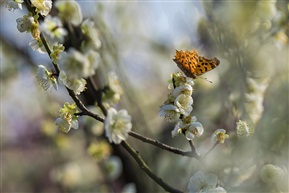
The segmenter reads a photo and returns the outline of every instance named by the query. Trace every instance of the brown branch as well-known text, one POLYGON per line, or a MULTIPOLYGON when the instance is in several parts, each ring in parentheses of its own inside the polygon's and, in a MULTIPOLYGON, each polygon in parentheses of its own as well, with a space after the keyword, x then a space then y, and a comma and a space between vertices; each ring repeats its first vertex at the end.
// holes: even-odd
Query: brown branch
MULTIPOLYGON (((88 110, 85 106, 75 94, 72 90, 66 87, 67 90, 69 94, 72 98, 76 104, 78 108, 83 112, 79 113, 77 114, 79 115, 87 115, 94 118, 99 121, 104 122, 104 119, 88 110)), ((45 38, 41 32, 40 34, 40 38, 50 58, 51 51, 49 46, 45 38)), ((32 8, 29 1, 27 0, 25 0, 25 2, 27 9, 35 15, 36 14, 34 10, 32 8)), ((59 65, 52 63, 56 71, 57 75, 59 75, 60 71, 59 65)), ((106 113, 106 112, 107 111, 103 112, 106 113)))
POLYGON ((135 132, 131 131, 129 133, 130 137, 131 136, 142 141, 156 146, 162 149, 166 150, 170 152, 184 156, 190 157, 194 157, 198 159, 200 156, 195 152, 197 151, 183 151, 177 148, 175 148, 160 142, 156 140, 145 137, 135 132))
MULTIPOLYGON (((128 152, 137 162, 141 169, 151 178, 165 190, 172 193, 183 193, 183 192, 170 186, 166 183, 160 178, 154 174, 138 153, 138 152, 131 147, 127 142, 123 141, 121 144, 128 152)), ((104 119, 88 110, 82 102, 76 95, 73 90, 70 89, 66 87, 67 90, 69 94, 76 104, 78 108, 82 111, 81 113, 77 113, 77 115, 86 115, 91 117, 99 121, 104 122, 104 119)), ((150 143, 162 148, 176 153, 177 152, 182 152, 179 150, 171 147, 161 143, 155 140, 152 140, 141 136, 135 133, 130 132, 130 135, 138 136, 140 140, 141 139, 146 139, 145 143, 146 142, 150 143)), ((101 96, 101 92, 97 92, 97 100, 98 104, 105 115, 107 114, 106 110, 102 105, 101 96)), ((47 42, 42 34, 40 34, 40 37, 45 48, 50 57, 51 51, 47 42)), ((29 11, 31 11, 35 14, 34 10, 31 8, 29 0, 25 0, 25 3, 29 11)), ((53 65, 55 68, 57 74, 59 74, 60 70, 58 65, 53 63, 53 65)), ((186 155, 194 154, 194 152, 184 152, 180 155, 183 155, 188 154, 186 155)), ((92 86, 94 86, 92 81, 92 86)))
POLYGON ((91 77, 87 79, 88 85, 89 87, 92 91, 93 96, 94 96, 99 107, 105 116, 107 115, 107 111, 102 102, 102 95, 103 89, 97 89, 97 88, 92 78, 91 77))
POLYGON ((168 192, 175 193, 182 193, 182 191, 173 188, 166 183, 160 178, 153 173, 149 167, 144 161, 136 150, 131 147, 126 141, 123 141, 121 144, 128 152, 136 161, 142 170, 151 178, 165 190, 168 192))
POLYGON ((67 90, 69 94, 76 104, 77 106, 82 112, 77 114, 78 115, 86 115, 91 117, 101 122, 104 122, 104 118, 101 117, 96 114, 95 114, 88 110, 85 106, 79 99, 75 94, 73 91, 66 87, 67 90))
MULTIPOLYGON (((47 52, 49 57, 51 58, 51 51, 47 42, 45 38, 41 32, 40 34, 40 38, 47 52)), ((52 61, 52 63, 56 71, 56 75, 58 76, 60 72, 60 69, 58 65, 53 63, 52 61)))

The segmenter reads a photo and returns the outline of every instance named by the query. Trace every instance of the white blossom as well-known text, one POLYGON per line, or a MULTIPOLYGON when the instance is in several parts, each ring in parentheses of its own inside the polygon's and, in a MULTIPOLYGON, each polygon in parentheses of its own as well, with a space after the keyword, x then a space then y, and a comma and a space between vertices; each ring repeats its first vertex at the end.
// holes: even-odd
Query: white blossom
POLYGON ((62 131, 66 133, 70 131, 71 128, 78 129, 78 121, 76 120, 67 121, 66 119, 61 118, 57 118, 55 122, 55 123, 59 128, 62 131))
POLYGON ((172 105, 168 105, 164 104, 166 105, 162 105, 162 107, 161 107, 159 112, 160 116, 166 117, 165 118, 166 120, 170 122, 174 122, 178 120, 180 116, 180 111, 176 106, 172 105))
POLYGON ((37 82, 41 85, 44 90, 48 90, 49 89, 53 86, 55 90, 58 90, 58 87, 56 79, 53 75, 53 73, 48 71, 45 66, 41 65, 38 65, 38 69, 36 75, 37 82))
POLYGON ((225 139, 228 138, 230 137, 228 136, 230 135, 226 134, 226 130, 222 129, 218 129, 212 134, 211 139, 212 141, 217 142, 224 143, 225 139))
POLYGON ((205 192, 207 193, 227 193, 227 191, 222 187, 215 187, 217 188, 210 189, 205 192))
POLYGON ((57 17, 53 17, 49 15, 48 15, 40 25, 40 29, 46 37, 48 41, 50 44, 51 45, 58 43, 62 43, 64 42, 64 38, 67 34, 67 33, 66 29, 62 27, 62 25, 61 20, 57 17))
POLYGON ((261 168, 260 175, 261 179, 266 183, 271 184, 280 182, 285 177, 284 173, 285 174, 283 170, 279 167, 271 164, 267 164, 261 168))
POLYGON ((120 84, 120 82, 118 76, 117 77, 116 73, 112 72, 109 72, 108 75, 108 85, 113 92, 116 93, 122 94, 123 92, 123 90, 120 84))
POLYGON ((20 30, 18 31, 22 33, 23 32, 28 31, 32 28, 30 27, 35 24, 35 22, 34 17, 25 15, 21 18, 17 18, 16 20, 17 24, 17 29, 20 30))
POLYGON ((65 72, 64 71, 60 71, 59 77, 58 78, 59 82, 63 84, 65 86, 74 91, 75 94, 78 95, 85 90, 86 86, 85 88, 86 83, 85 79, 79 78, 81 79, 74 79, 68 78, 65 72))
POLYGON ((57 1, 55 4, 55 5, 59 12, 59 16, 63 21, 68 22, 76 26, 80 24, 82 21, 82 13, 79 5, 76 1, 72 0, 68 1, 57 1))
POLYGON ((98 50, 100 48, 101 44, 101 42, 99 38, 99 34, 94 24, 94 22, 88 19, 86 19, 82 22, 81 27, 81 29, 84 36, 86 36, 85 41, 82 41, 81 49, 84 53, 85 52, 92 49, 94 50, 98 50))
POLYGON ((99 56, 96 52, 91 50, 85 55, 73 48, 70 48, 67 53, 62 53, 59 58, 59 65, 61 69, 62 70, 63 70, 70 79, 73 79, 86 78, 94 74, 97 67, 98 67, 99 61, 99 56))
POLYGON ((94 75, 97 68, 99 67, 101 60, 99 53, 93 50, 88 50, 85 55, 86 59, 87 58, 89 62, 89 67, 87 69, 86 76, 90 76, 94 75))
POLYGON ((193 91, 193 89, 191 85, 189 84, 184 84, 180 86, 175 88, 173 92, 173 96, 177 97, 179 94, 184 94, 190 96, 192 95, 193 91))
POLYGON ((249 123, 248 123, 245 121, 240 120, 236 123, 237 125, 236 129, 237 131, 237 136, 240 138, 245 138, 250 137, 254 134, 254 130, 253 126, 249 123))
POLYGON ((78 129, 78 120, 76 115, 74 114, 78 112, 77 107, 77 106, 74 102, 71 106, 70 104, 66 102, 64 105, 64 107, 60 109, 59 114, 59 118, 56 119, 55 123, 59 128, 62 131, 67 133, 71 128, 78 129))
POLYGON ((34 39, 29 43, 29 46, 33 49, 31 50, 37 51, 42 54, 46 54, 47 53, 45 48, 42 42, 40 41, 42 40, 38 40, 34 39))
POLYGON ((41 15, 46 16, 48 15, 52 7, 52 1, 50 0, 31 0, 32 5, 36 7, 36 12, 40 13, 41 15))
POLYGON ((209 173, 210 174, 206 174, 201 170, 197 172, 190 178, 188 186, 188 190, 192 193, 206 192, 210 190, 211 189, 215 188, 217 184, 217 176, 213 174, 209 173))
POLYGON ((191 112, 193 110, 192 103, 193 105, 193 101, 192 97, 184 94, 181 94, 175 99, 174 104, 180 111, 180 113, 186 116, 188 116, 191 112))
POLYGON ((186 137, 188 140, 192 140, 196 137, 200 137, 203 134, 204 130, 204 129, 201 123, 197 122, 193 122, 190 126, 186 132, 186 137))
POLYGON ((131 131, 132 126, 131 121, 131 117, 132 116, 128 115, 127 111, 123 109, 117 112, 114 108, 110 108, 107 112, 107 116, 104 122, 105 134, 108 139, 110 142, 111 143, 119 144, 122 142, 120 141, 126 140, 128 136, 128 132, 131 131))
POLYGON ((8 8, 9 11, 17 9, 22 9, 22 3, 25 1, 23 0, 2 0, 1 3, 1 5, 7 8, 8 8))

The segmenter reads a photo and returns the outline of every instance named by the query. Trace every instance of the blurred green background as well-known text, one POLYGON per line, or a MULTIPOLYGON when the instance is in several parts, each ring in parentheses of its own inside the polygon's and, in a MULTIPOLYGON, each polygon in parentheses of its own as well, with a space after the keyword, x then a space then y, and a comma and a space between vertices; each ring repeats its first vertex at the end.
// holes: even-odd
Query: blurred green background
MULTIPOLYGON (((167 123, 159 115, 159 108, 167 98, 170 74, 179 71, 172 59, 176 50, 191 50, 195 48, 200 54, 210 58, 217 57, 220 61, 220 66, 203 76, 212 81, 212 83, 199 79, 195 80, 193 113, 203 125, 205 130, 204 135, 194 142, 200 155, 206 153, 213 145, 209 138, 217 128, 223 128, 230 134, 230 138, 223 144, 216 147, 203 162, 190 158, 178 156, 129 137, 128 141, 140 154, 157 175, 174 187, 185 191, 190 177, 199 169, 214 173, 219 176, 219 183, 229 192, 271 192, 272 188, 260 180, 258 172, 263 165, 269 163, 288 170, 288 50, 288 1, 255 1, 231 1, 113 2, 79 1, 84 17, 92 17, 100 33, 102 65, 97 72, 97 78, 103 86, 106 81, 106 72, 113 71, 117 73, 124 91, 121 101, 115 108, 126 108, 133 119, 133 131, 181 149, 189 150, 190 146, 182 135, 172 139, 171 134, 174 124, 167 123), (236 122, 240 119, 251 123, 255 130, 254 136, 243 139, 236 137, 236 122)), ((80 117, 80 128, 65 134, 55 129, 54 121, 65 101, 73 102, 65 90, 61 85, 59 91, 44 91, 37 85, 34 75, 38 64, 51 65, 48 56, 33 52, 28 44, 32 39, 30 34, 17 32, 16 19, 27 13, 27 9, 11 11, 1 7, 1 159, 1 193, 28 192, 122 192, 126 184, 135 183, 137 192, 164 192, 138 166, 123 148, 116 146, 98 146, 104 158, 99 161, 88 154, 87 149, 91 143, 100 144, 99 136, 103 131, 102 124, 84 117, 80 117), (117 167, 121 172, 111 177, 111 169, 107 164, 110 158, 121 161, 117 167)), ((279 188, 284 192, 288 191, 288 173, 279 188)), ((92 106, 88 95, 80 95, 86 104, 92 106)))

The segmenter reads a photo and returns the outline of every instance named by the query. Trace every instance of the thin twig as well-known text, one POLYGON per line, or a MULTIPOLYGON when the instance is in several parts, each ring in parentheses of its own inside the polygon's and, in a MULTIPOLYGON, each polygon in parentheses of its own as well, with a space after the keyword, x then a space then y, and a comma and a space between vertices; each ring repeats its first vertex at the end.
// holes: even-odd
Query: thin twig
POLYGON ((216 147, 219 143, 220 142, 216 142, 212 148, 208 150, 208 152, 204 154, 203 158, 204 158, 216 147))
MULTIPOLYGON (((173 193, 182 193, 182 191, 175 189, 167 184, 160 178, 154 174, 138 153, 138 152, 133 149, 127 142, 123 141, 121 144, 130 154, 137 162, 143 171, 158 184, 167 191, 173 193)), ((75 95, 74 91, 66 87, 67 91, 74 101, 79 109, 83 112, 77 114, 80 115, 87 115, 92 117, 99 121, 104 122, 104 119, 95 114, 88 110, 78 97, 75 95)), ((170 151, 174 152, 181 152, 180 150, 173 148, 170 147, 157 141, 151 144, 159 144, 156 146, 165 147, 168 151, 170 148, 170 151)), ((49 56, 50 56, 51 52, 50 48, 43 35, 41 34, 40 33, 40 37, 45 48, 49 56)), ((101 96, 101 92, 97 92, 98 96, 97 99, 98 105, 102 106, 101 96)), ((31 8, 29 1, 25 0, 25 1, 27 8, 35 14, 35 13, 31 8)), ((59 74, 60 70, 58 65, 53 63, 54 66, 57 74, 59 74)), ((184 152, 180 155, 185 155, 185 154, 189 155, 193 153, 194 155, 194 152, 184 152)), ((105 108, 101 108, 104 114, 106 115, 106 110, 105 108)))
MULTIPOLYGON (((51 51, 47 42, 45 38, 41 32, 40 34, 40 38, 49 56, 51 59, 51 51)), ((56 71, 56 75, 58 76, 60 72, 60 69, 58 65, 53 63, 52 61, 52 63, 56 71)))
POLYGON ((83 112, 77 114, 80 115, 86 115, 96 119, 97 120, 101 122, 104 122, 104 118, 101 117, 95 114, 88 110, 85 106, 79 99, 75 94, 73 91, 68 88, 65 88, 68 90, 69 94, 72 98, 76 104, 78 108, 83 112))
POLYGON ((165 190, 168 192, 175 193, 182 193, 182 191, 173 188, 166 183, 160 178, 153 173, 149 167, 144 161, 136 150, 131 147, 126 141, 123 141, 121 144, 128 152, 136 161, 142 170, 151 178, 165 190))
MULTIPOLYGON (((72 90, 66 87, 67 90, 69 94, 72 98, 76 104, 79 109, 83 111, 77 115, 87 115, 94 118, 99 121, 104 122, 104 119, 88 110, 85 106, 79 99, 72 90)), ((45 48, 50 58, 51 51, 49 46, 44 36, 40 32, 40 37, 45 48)), ((36 14, 34 10, 32 9, 29 1, 25 0, 25 2, 27 9, 35 15, 36 14)), ((56 71, 57 75, 59 75, 60 71, 60 69, 58 65, 53 63, 53 65, 56 71)))
POLYGON ((170 152, 184 156, 191 157, 199 158, 199 155, 194 151, 183 151, 177 148, 175 148, 160 142, 156 140, 145 137, 135 132, 131 131, 130 130, 129 135, 144 142, 154 145, 170 152))
POLYGON ((190 140, 188 141, 191 148, 191 151, 196 153, 197 155, 196 149, 192 140, 190 140))

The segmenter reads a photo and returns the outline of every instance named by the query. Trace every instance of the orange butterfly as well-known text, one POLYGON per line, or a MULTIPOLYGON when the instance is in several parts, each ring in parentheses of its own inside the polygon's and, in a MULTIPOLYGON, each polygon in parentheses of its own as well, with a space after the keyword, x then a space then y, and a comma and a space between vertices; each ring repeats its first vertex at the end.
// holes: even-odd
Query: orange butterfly
POLYGON ((210 71, 218 66, 220 62, 216 57, 212 59, 208 59, 202 56, 199 56, 197 51, 193 49, 192 52, 191 52, 187 50, 186 51, 180 50, 181 51, 176 50, 176 54, 174 59, 173 59, 179 68, 183 71, 186 76, 194 79, 206 72, 210 71))

